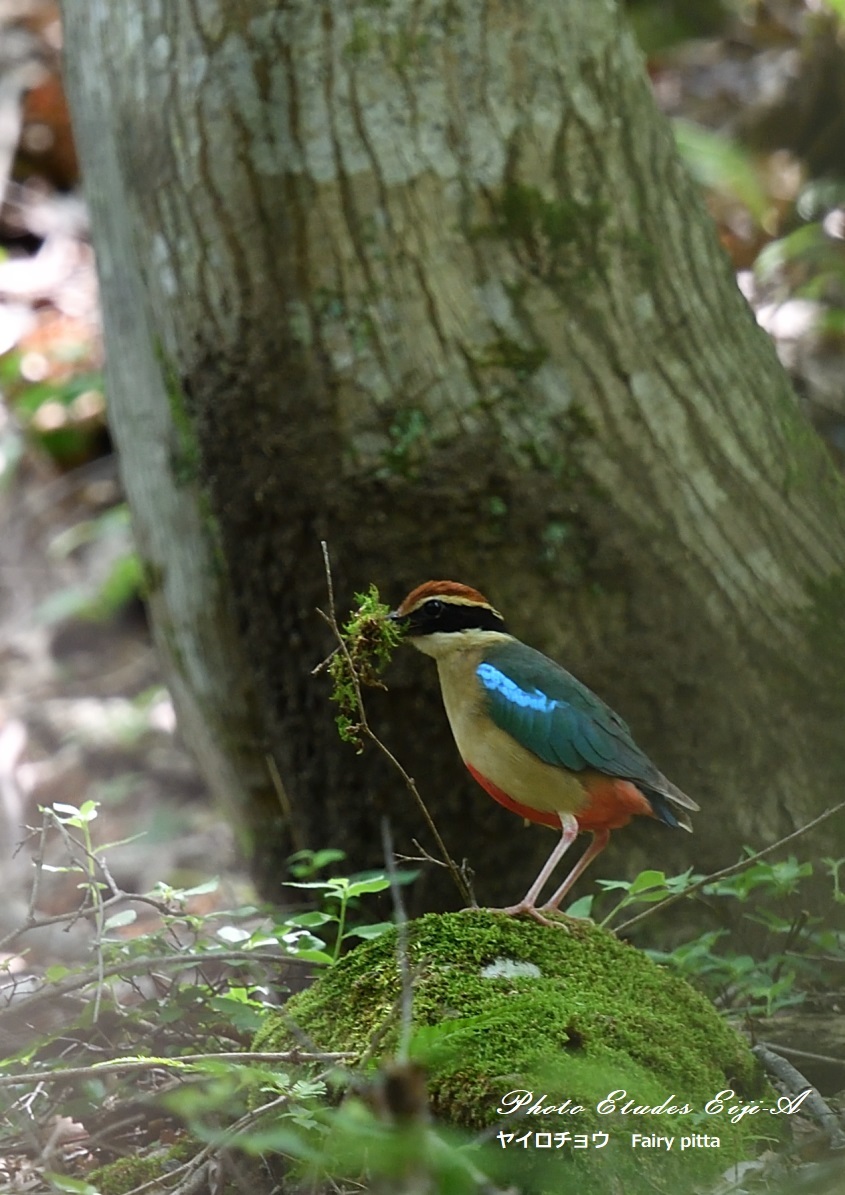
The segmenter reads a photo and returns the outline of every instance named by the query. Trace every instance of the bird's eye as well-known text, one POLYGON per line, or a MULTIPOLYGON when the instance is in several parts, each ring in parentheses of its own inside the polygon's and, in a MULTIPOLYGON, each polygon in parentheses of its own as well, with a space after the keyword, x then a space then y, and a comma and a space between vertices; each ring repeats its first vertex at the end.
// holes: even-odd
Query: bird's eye
POLYGON ((431 599, 426 603, 426 607, 428 614, 433 616, 438 617, 442 614, 445 607, 444 603, 438 599, 431 599))

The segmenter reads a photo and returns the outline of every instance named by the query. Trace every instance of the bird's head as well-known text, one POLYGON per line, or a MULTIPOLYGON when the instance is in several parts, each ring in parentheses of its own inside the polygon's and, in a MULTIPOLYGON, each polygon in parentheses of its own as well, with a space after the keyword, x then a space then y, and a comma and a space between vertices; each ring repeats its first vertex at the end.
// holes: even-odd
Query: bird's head
POLYGON ((402 628, 407 639, 423 653, 436 657, 444 655, 454 650, 485 644, 495 637, 507 635, 507 629, 501 615, 479 591, 455 581, 438 580, 426 582, 412 590, 389 617, 402 628))

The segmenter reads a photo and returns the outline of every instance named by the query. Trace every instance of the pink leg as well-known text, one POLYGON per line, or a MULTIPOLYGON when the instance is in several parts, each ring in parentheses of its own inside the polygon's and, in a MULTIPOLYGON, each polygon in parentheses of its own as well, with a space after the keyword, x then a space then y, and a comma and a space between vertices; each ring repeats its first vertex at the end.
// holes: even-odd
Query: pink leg
POLYGON ((593 831, 593 837, 590 845, 553 895, 542 907, 543 910, 558 910, 561 901, 579 877, 596 857, 604 850, 608 843, 611 832, 607 830, 593 831))
MULTIPOLYGON (((554 870, 579 833, 578 823, 574 816, 561 813, 560 818, 562 830, 560 839, 524 898, 516 905, 499 910, 495 910, 514 916, 522 914, 528 915, 543 924, 560 926, 560 922, 550 922, 536 907, 537 899, 554 870)), ((543 906, 544 909, 556 907, 550 903, 543 906)), ((592 845, 588 850, 587 854, 593 849, 592 845)))

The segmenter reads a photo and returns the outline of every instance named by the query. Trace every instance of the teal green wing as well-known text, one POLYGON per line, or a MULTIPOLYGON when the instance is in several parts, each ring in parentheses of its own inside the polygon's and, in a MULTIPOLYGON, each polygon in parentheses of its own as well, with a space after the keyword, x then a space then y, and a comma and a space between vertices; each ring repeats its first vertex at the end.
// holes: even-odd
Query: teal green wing
POLYGON ((577 772, 590 768, 615 777, 634 780, 647 785, 665 780, 634 741, 625 722, 583 684, 553 661, 523 644, 516 643, 492 652, 477 668, 477 675, 485 694, 488 711, 496 725, 545 762, 577 772))

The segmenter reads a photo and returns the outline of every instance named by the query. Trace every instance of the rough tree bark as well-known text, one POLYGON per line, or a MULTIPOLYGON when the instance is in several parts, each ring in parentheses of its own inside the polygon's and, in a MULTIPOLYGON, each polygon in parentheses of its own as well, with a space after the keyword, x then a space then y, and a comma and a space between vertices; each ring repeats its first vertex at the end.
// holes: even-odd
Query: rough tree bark
MULTIPOLYGON (((245 836, 263 892, 278 897, 284 856, 296 846, 344 845, 355 865, 379 862, 378 812, 391 809, 400 848, 422 829, 399 784, 372 753, 359 761, 336 741, 325 681, 310 675, 330 644, 313 608, 325 600, 318 539, 330 540, 341 603, 374 579, 390 601, 427 576, 453 576, 487 591, 518 633, 563 661, 620 709, 665 771, 703 804, 694 842, 647 825, 620 835, 605 870, 726 862, 743 840, 759 846, 836 798, 843 761, 840 602, 845 589, 844 490, 819 441, 804 422, 766 336, 756 327, 650 93, 639 53, 611 0, 539 0, 519 7, 500 0, 314 0, 116 4, 109 0, 65 4, 67 77, 90 205, 104 301, 111 417, 148 582, 150 607, 185 731, 245 836), (273 756, 285 787, 280 803, 266 761, 273 756)), ((390 698, 373 700, 373 721, 419 780, 455 853, 472 858, 483 900, 514 898, 549 844, 540 832, 524 833, 462 776, 427 663, 410 653, 393 666, 390 698)), ((420 901, 454 900, 435 875, 420 901)))

